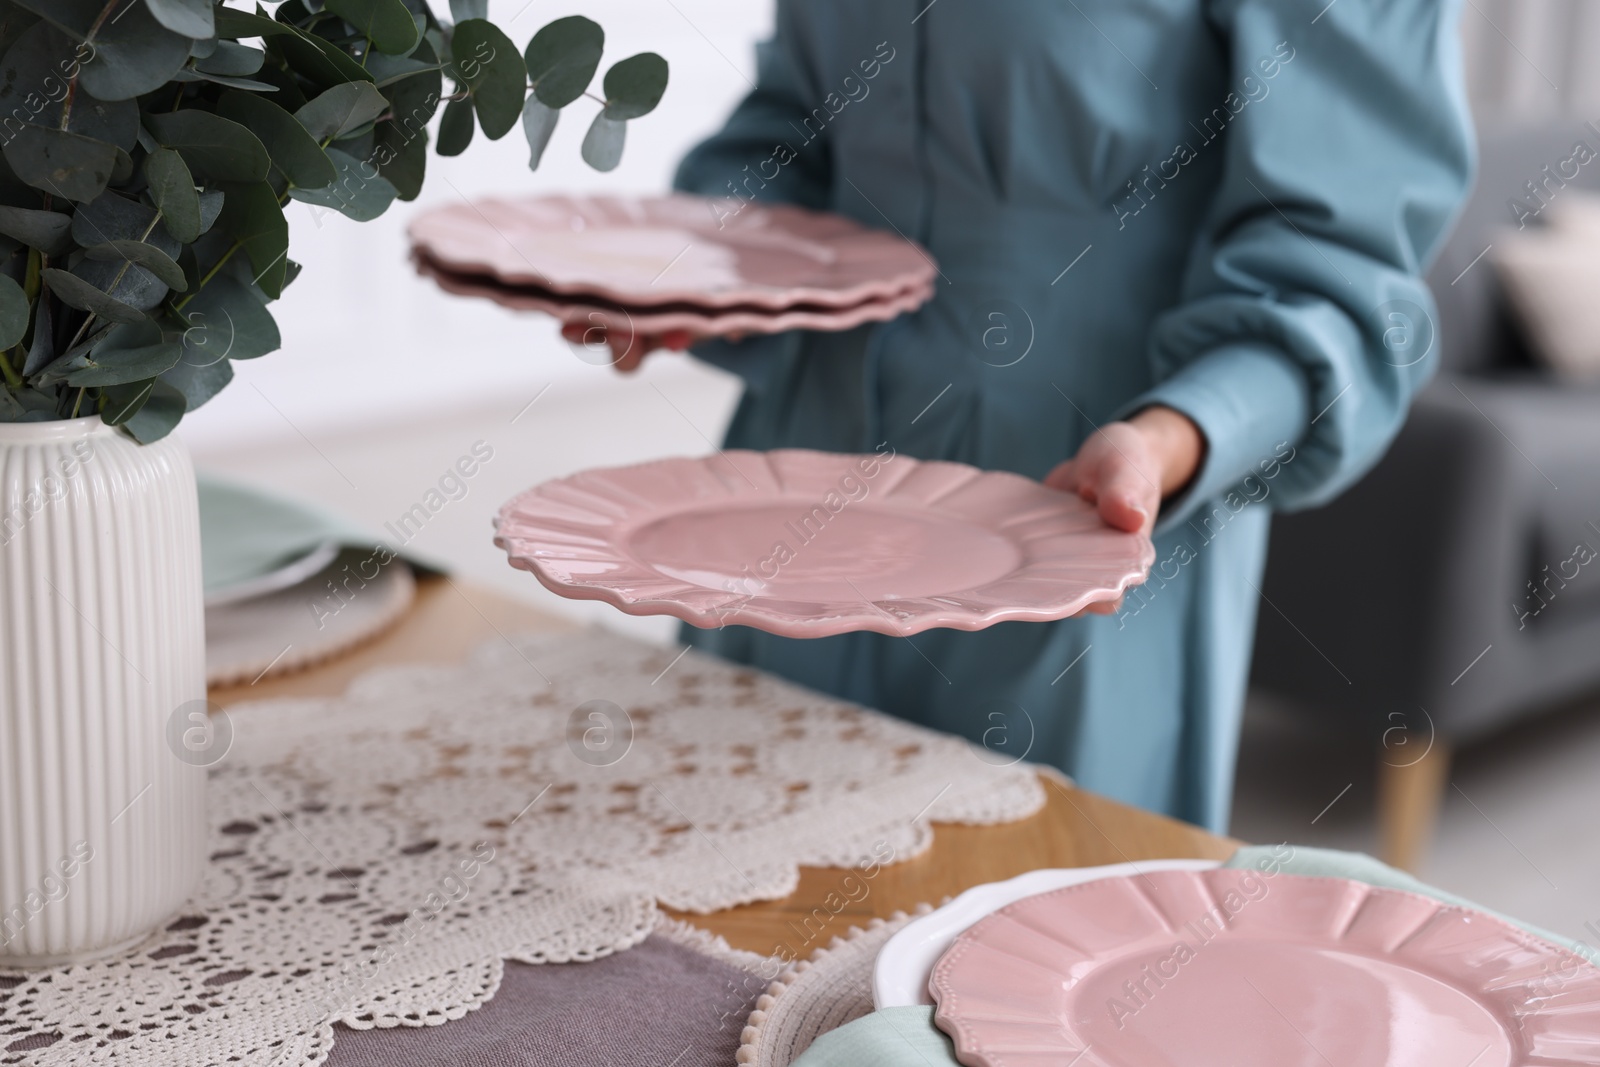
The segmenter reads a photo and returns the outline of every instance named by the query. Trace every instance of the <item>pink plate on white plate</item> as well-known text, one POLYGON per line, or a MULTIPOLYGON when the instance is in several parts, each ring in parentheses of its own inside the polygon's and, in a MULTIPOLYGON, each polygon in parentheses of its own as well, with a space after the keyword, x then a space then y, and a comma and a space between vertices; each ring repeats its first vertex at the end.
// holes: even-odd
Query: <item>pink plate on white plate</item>
POLYGON ((907 923, 881 946, 873 965, 872 992, 875 1009, 935 1004, 928 985, 934 967, 961 933, 997 910, 1027 897, 1098 879, 1168 870, 1208 870, 1220 866, 1217 860, 1157 859, 1093 867, 1037 869, 1004 881, 983 884, 970 888, 940 907, 907 923))
POLYGON ((935 967, 929 985, 938 1003, 936 1021, 955 1041, 959 1061, 973 1067, 1466 1067, 1600 1064, 1600 969, 1497 918, 1418 895, 1341 879, 1216 868, 1208 871, 1165 871, 1089 882, 1012 903, 961 934, 935 967))
POLYGON ((496 519, 496 539, 515 567, 532 571, 544 586, 568 598, 604 600, 632 615, 672 615, 698 626, 747 625, 790 637, 817 637, 864 630, 904 637, 934 627, 975 630, 1008 620, 1044 621, 1064 618, 1142 581, 1155 555, 1149 538, 1111 530, 1082 500, 1014 474, 882 453, 855 455, 802 450, 732 451, 706 457, 671 459, 620 468, 592 470, 542 484, 506 503, 496 519))
POLYGON ((415 217, 408 230, 415 247, 439 264, 458 272, 488 274, 509 285, 534 285, 560 295, 597 295, 633 308, 688 302, 710 309, 744 305, 776 310, 795 304, 846 307, 899 294, 934 277, 937 269, 926 251, 893 233, 870 229, 846 217, 784 205, 759 205, 682 195, 658 197, 570 196, 513 199, 493 198, 434 209, 415 217))
POLYGON ((659 305, 633 309, 596 297, 560 295, 530 287, 515 288, 480 275, 465 274, 440 266, 420 252, 416 256, 417 270, 451 294, 484 298, 511 309, 543 312, 565 323, 597 331, 597 343, 615 337, 650 336, 680 330, 699 336, 720 337, 735 334, 769 334, 801 329, 832 332, 852 329, 865 323, 887 321, 919 307, 932 297, 933 284, 922 280, 903 292, 846 307, 833 308, 798 304, 779 310, 754 307, 703 308, 688 304, 659 305))

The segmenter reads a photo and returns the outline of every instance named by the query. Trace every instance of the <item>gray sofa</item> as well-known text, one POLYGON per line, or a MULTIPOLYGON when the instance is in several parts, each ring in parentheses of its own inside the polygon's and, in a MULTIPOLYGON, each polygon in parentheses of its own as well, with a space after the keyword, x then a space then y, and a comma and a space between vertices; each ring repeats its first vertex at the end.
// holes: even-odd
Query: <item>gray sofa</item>
MULTIPOLYGON (((1526 183, 1543 183, 1580 140, 1600 154, 1600 132, 1576 119, 1555 124, 1480 129, 1480 174, 1472 197, 1428 278, 1438 303, 1438 375, 1418 397, 1405 427, 1384 459, 1357 485, 1327 508, 1275 517, 1253 666, 1253 683, 1370 739, 1380 761, 1380 813, 1387 859, 1411 867, 1425 842, 1448 774, 1449 751, 1586 692, 1600 692, 1600 558, 1581 563, 1586 552, 1600 552, 1600 390, 1558 382, 1536 366, 1504 302, 1489 257, 1477 258, 1515 219, 1511 198, 1535 205, 1526 183)), ((1558 197, 1579 186, 1600 189, 1600 158, 1563 187, 1551 180, 1546 196, 1558 197)))

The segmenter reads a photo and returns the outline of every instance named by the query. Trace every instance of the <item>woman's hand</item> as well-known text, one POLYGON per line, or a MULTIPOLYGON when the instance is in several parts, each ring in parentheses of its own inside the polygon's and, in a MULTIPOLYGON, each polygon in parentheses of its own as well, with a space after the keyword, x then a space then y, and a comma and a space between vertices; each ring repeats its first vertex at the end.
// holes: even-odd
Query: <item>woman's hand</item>
MULTIPOLYGON (((1076 494, 1096 507, 1105 523, 1119 530, 1149 534, 1162 501, 1187 486, 1199 468, 1205 452, 1205 437, 1190 418, 1171 408, 1152 405, 1125 421, 1108 424, 1087 438, 1074 458, 1059 465, 1045 478, 1045 485, 1076 494)), ((1122 605, 1121 600, 1097 603, 1085 609, 1087 613, 1112 614, 1122 605)))
POLYGON ((613 330, 576 322, 563 324, 562 335, 567 341, 593 349, 603 344, 612 350, 612 364, 619 372, 630 373, 638 368, 649 353, 664 348, 674 351, 684 351, 699 339, 686 330, 669 331, 659 335, 645 335, 613 330))

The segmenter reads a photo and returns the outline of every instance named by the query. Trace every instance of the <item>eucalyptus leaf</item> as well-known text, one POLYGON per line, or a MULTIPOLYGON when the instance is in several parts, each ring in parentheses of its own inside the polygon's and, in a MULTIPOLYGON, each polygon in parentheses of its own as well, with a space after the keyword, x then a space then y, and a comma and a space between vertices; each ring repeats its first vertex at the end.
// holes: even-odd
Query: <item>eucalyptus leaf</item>
POLYGON ((153 272, 126 259, 112 261, 93 259, 84 256, 73 258, 70 273, 122 304, 147 313, 157 307, 167 296, 169 289, 153 272))
POLYGON ((0 275, 0 350, 8 350, 21 342, 27 331, 30 321, 30 300, 20 285, 7 276, 0 275))
POLYGON ((382 88, 411 77, 430 72, 438 72, 441 68, 436 59, 429 60, 419 57, 416 52, 406 56, 392 56, 374 52, 369 57, 366 66, 373 75, 377 86, 382 88))
POLYGON ((92 200, 104 191, 116 167, 118 148, 112 144, 64 131, 25 124, 5 141, 3 151, 5 161, 20 180, 33 187, 72 201, 92 200))
POLYGON ((337 181, 322 189, 293 188, 289 194, 295 200, 335 210, 357 222, 369 221, 383 214, 398 196, 398 190, 370 164, 331 147, 326 152, 336 166, 339 176, 337 181))
POLYGON ((292 185, 313 188, 325 187, 336 179, 337 172, 319 143, 294 115, 262 96, 239 92, 228 92, 220 100, 218 114, 251 130, 266 147, 274 165, 292 185))
POLYGON ((124 423, 124 429, 136 440, 142 444, 150 444, 167 436, 179 423, 187 410, 186 398, 179 389, 163 380, 157 380, 147 401, 124 423))
POLYGON ((586 91, 596 72, 604 48, 604 32, 598 24, 582 16, 570 16, 550 22, 535 34, 524 53, 525 72, 532 80, 539 99, 551 107, 559 109, 576 100, 586 91))
POLYGON ((270 38, 268 42, 269 52, 277 51, 289 66, 321 88, 330 88, 335 85, 353 81, 375 82, 376 78, 355 59, 337 45, 316 35, 290 27, 290 34, 270 38))
POLYGON ((219 275, 206 284, 177 314, 185 328, 181 339, 184 364, 198 369, 229 360, 253 359, 277 350, 281 344, 279 329, 269 310, 246 286, 228 277, 219 275))
POLYGON ((121 186, 126 184, 134 172, 134 164, 131 154, 116 146, 114 162, 110 184, 121 186))
POLYGON ((453 75, 469 89, 483 133, 491 140, 500 139, 519 122, 526 91, 526 71, 513 43, 500 29, 484 19, 473 19, 457 24, 452 39, 453 75))
POLYGON ((232 364, 226 358, 203 366, 195 366, 188 363, 186 357, 177 364, 160 375, 160 380, 172 386, 182 394, 186 403, 186 412, 196 410, 211 399, 233 380, 232 364))
POLYGON ((23 9, 19 4, 0 4, 0 55, 2 55, 21 34, 39 21, 38 16, 23 9))
POLYGON ((111 426, 120 426, 136 415, 152 395, 156 379, 152 378, 144 380, 101 388, 99 407, 99 412, 104 423, 111 426))
POLYGON ((114 263, 124 262, 144 268, 170 289, 180 291, 187 289, 187 282, 179 265, 159 248, 144 242, 129 240, 114 240, 87 247, 84 254, 91 260, 114 263))
POLYGON ((217 181, 238 182, 255 182, 265 180, 273 162, 261 140, 246 127, 220 116, 196 109, 186 109, 169 113, 145 114, 145 125, 163 147, 175 149, 194 174, 217 181))
POLYGON ((200 194, 200 211, 201 231, 202 235, 210 231, 220 214, 225 200, 225 194, 220 190, 209 190, 200 194))
POLYGON ((73 246, 70 236, 72 216, 58 212, 5 206, 0 206, 0 233, 51 256, 63 254, 73 246))
POLYGON ((21 391, 13 394, 13 398, 23 409, 24 413, 18 421, 27 422, 42 422, 55 421, 61 416, 57 416, 57 399, 44 391, 36 388, 26 388, 21 391))
POLYGON ((197 240, 203 231, 200 198, 190 171, 180 155, 173 149, 162 148, 148 154, 144 162, 144 171, 148 193, 163 217, 162 221, 170 234, 179 241, 187 244, 197 240))
POLYGON ((627 123, 608 118, 603 110, 596 115, 582 143, 581 150, 582 158, 594 169, 604 172, 613 170, 619 163, 623 153, 627 123))
POLYGON ((255 281, 272 299, 280 296, 285 283, 288 227, 276 194, 269 184, 256 184, 229 186, 218 223, 219 227, 241 245, 253 268, 255 281))
POLYGON ((187 67, 174 75, 174 82, 204 82, 251 92, 278 92, 278 86, 251 78, 212 74, 187 67))
POLYGON ((603 84, 606 101, 605 115, 610 119, 625 120, 638 118, 654 110, 665 92, 668 82, 668 64, 660 55, 646 52, 630 57, 615 64, 607 71, 603 84))
POLYGON ((115 327, 88 354, 85 366, 66 375, 66 384, 73 387, 99 387, 123 385, 153 378, 178 363, 183 353, 182 345, 176 337, 167 337, 156 323, 148 319, 115 327))
POLYGON ((295 29, 266 16, 228 7, 217 7, 214 12, 217 37, 236 40, 241 38, 270 37, 295 34, 295 29))
POLYGON ((483 19, 488 19, 488 0, 450 0, 451 18, 458 23, 474 18, 483 19))
POLYGON ((81 41, 85 39, 89 29, 104 5, 97 0, 9 0, 12 6, 25 9, 42 18, 68 33, 76 40, 81 41))
POLYGON ((90 203, 82 205, 74 212, 71 231, 73 239, 78 245, 86 247, 109 241, 126 240, 147 241, 155 245, 172 258, 176 258, 181 247, 178 241, 157 224, 160 217, 158 210, 128 195, 115 191, 109 191, 90 203))
POLYGON ((25 377, 31 377, 48 367, 55 359, 57 354, 53 332, 52 302, 47 287, 41 289, 35 310, 33 335, 22 372, 25 377))
POLYGON ((439 126, 436 150, 441 157, 452 157, 462 154, 469 146, 477 129, 472 101, 468 98, 459 98, 453 100, 446 106, 439 126))
MULTIPOLYGON (((383 94, 389 101, 393 121, 389 126, 400 131, 407 139, 426 138, 428 124, 440 107, 443 79, 441 73, 435 66, 429 69, 381 87, 383 94)), ((433 60, 434 55, 431 44, 424 40, 414 55, 433 60)))
POLYGON ((534 94, 530 94, 524 108, 522 120, 525 134, 530 148, 529 166, 531 170, 537 170, 545 150, 555 129, 561 113, 545 104, 534 94))
POLYGON ((4 116, 6 130, 13 130, 20 121, 60 129, 131 150, 136 142, 139 123, 139 107, 133 100, 105 101, 74 91, 73 79, 81 69, 80 60, 91 46, 77 42, 58 28, 46 22, 38 22, 16 37, 0 59, 0 116, 4 116), (64 105, 69 98, 73 103, 69 112, 64 105))
POLYGON ((295 112, 294 117, 318 143, 325 144, 372 121, 389 108, 389 102, 373 85, 362 82, 353 82, 333 87, 320 94, 295 112))
MULTIPOLYGON (((66 350, 51 367, 48 376, 53 376, 58 379, 70 370, 77 369, 87 365, 86 358, 89 352, 121 324, 93 319, 93 327, 86 337, 79 339, 66 350)), ((71 319, 71 314, 63 314, 62 318, 71 319)))
POLYGON ((265 52, 260 49, 240 44, 233 41, 224 40, 218 42, 215 50, 207 57, 195 60, 193 65, 196 70, 209 74, 233 77, 247 77, 260 71, 266 58, 265 52))
POLYGON ((190 39, 161 25, 143 3, 133 2, 124 7, 118 15, 101 23, 91 39, 94 54, 84 62, 79 78, 82 89, 98 99, 109 101, 131 99, 162 88, 189 59, 190 39))
POLYGON ((58 268, 46 268, 41 273, 53 292, 68 306, 92 313, 110 322, 117 323, 137 323, 146 320, 144 312, 112 297, 93 285, 69 272, 58 268))
POLYGON ((324 9, 342 18, 369 40, 374 48, 391 55, 405 55, 415 47, 421 36, 410 12, 400 0, 325 0, 324 9))
POLYGON ((413 134, 401 129, 394 124, 388 124, 378 131, 376 157, 381 175, 394 185, 403 201, 414 200, 420 193, 425 173, 428 144, 425 131, 413 134))
POLYGON ((200 39, 209 38, 216 34, 212 0, 144 0, 154 19, 167 29, 189 38, 200 39))

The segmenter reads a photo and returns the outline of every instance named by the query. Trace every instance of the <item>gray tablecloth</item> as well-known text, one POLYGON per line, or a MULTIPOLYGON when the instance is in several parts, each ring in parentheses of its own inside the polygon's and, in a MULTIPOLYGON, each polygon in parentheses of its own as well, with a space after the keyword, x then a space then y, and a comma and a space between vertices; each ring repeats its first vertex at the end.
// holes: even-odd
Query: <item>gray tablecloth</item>
POLYGON ((590 963, 533 966, 509 962, 499 992, 481 1009, 441 1026, 360 1031, 339 1027, 328 1067, 677 1067, 733 1067, 741 1032, 764 984, 742 970, 657 936, 626 952, 590 963))

